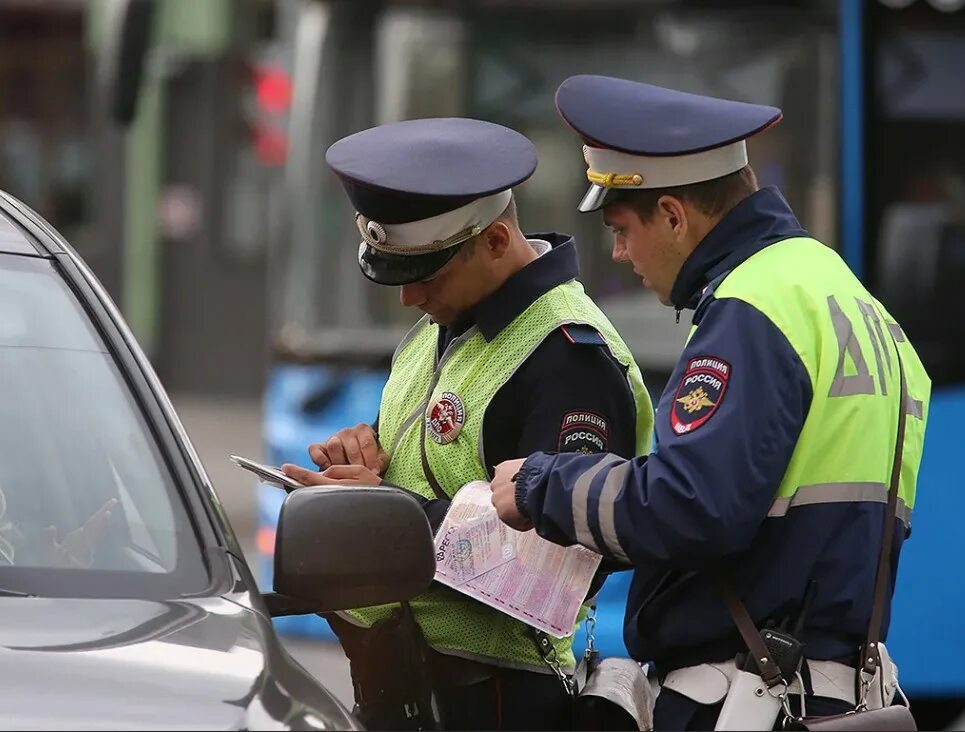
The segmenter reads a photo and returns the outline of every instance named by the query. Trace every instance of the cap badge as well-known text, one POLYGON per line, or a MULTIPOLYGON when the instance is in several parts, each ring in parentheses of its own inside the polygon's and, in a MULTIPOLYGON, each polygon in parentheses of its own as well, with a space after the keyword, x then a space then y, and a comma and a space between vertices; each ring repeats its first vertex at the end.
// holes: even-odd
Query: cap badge
POLYGON ((384 244, 387 240, 387 236, 384 227, 377 222, 369 220, 365 226, 365 231, 371 239, 371 242, 377 244, 384 244))
POLYGON ((464 424, 465 416, 465 408, 463 402, 459 396, 452 392, 447 391, 431 402, 425 417, 427 430, 432 439, 439 444, 449 444, 457 438, 464 424))

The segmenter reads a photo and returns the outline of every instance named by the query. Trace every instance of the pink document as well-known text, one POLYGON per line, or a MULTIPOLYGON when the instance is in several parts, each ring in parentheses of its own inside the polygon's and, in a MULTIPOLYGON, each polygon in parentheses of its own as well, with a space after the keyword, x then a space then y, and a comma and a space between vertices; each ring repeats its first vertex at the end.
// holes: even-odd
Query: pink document
POLYGON ((464 486, 455 496, 447 516, 436 537, 436 580, 507 614, 558 638, 574 633, 578 613, 602 556, 579 545, 563 547, 542 539, 535 531, 517 532, 500 521, 491 503, 491 491, 487 481, 475 481, 464 486))

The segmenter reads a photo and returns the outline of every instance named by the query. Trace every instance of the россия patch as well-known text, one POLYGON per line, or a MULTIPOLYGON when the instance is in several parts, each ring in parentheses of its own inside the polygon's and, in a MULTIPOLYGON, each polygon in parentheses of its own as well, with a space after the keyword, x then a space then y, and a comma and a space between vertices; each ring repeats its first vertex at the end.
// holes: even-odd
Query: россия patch
POLYGON ((572 411, 564 415, 561 425, 558 452, 578 452, 590 454, 608 451, 608 437, 609 429, 607 421, 601 416, 593 412, 587 411, 572 411))
POLYGON ((675 394, 670 416, 671 426, 675 434, 680 435, 692 432, 707 422, 715 413, 724 397, 731 372, 731 364, 721 359, 710 356, 699 356, 690 360, 675 394))

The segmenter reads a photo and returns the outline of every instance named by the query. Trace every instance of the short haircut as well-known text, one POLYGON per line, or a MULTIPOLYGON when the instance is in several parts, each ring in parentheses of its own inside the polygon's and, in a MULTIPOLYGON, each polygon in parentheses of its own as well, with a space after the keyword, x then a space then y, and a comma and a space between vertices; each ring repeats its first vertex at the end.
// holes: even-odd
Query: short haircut
POLYGON ((506 207, 503 211, 497 218, 499 220, 503 220, 518 225, 517 205, 516 204, 515 195, 511 193, 511 197, 506 207))
POLYGON ((716 216, 724 214, 758 189, 757 179, 751 167, 748 165, 735 172, 715 179, 687 185, 655 189, 637 189, 623 191, 614 202, 631 206, 643 222, 649 221, 655 213, 658 200, 663 196, 668 195, 688 202, 707 216, 716 216))
MULTIPOLYGON (((515 199, 515 195, 511 195, 509 202, 502 212, 493 221, 502 221, 508 224, 512 227, 518 227, 518 220, 517 207, 515 199)), ((475 246, 483 232, 480 232, 480 234, 471 238, 459 246, 461 247, 458 256, 468 259, 472 257, 475 251, 475 246)))

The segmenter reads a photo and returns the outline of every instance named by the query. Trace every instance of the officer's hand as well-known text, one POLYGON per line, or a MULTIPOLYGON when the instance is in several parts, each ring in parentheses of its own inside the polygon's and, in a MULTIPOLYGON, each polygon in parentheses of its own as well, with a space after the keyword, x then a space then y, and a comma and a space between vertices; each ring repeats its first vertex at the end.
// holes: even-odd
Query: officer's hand
POLYGON ((324 443, 312 443, 308 449, 309 458, 323 471, 333 466, 346 465, 363 466, 378 475, 382 475, 388 464, 388 456, 380 445, 376 434, 371 425, 362 423, 353 427, 338 431, 324 443))
POLYGON ((382 478, 374 472, 363 466, 355 465, 337 465, 330 467, 323 472, 312 471, 292 464, 286 464, 280 467, 284 473, 290 477, 305 485, 348 486, 379 486, 382 482, 382 478))
POLYGON ((521 513, 517 507, 515 478, 526 459, 515 459, 513 460, 505 461, 496 466, 494 477, 491 483, 492 497, 492 504, 496 509, 500 519, 510 527, 519 531, 526 531, 533 528, 532 522, 521 513))
POLYGON ((45 529, 45 542, 51 565, 67 568, 89 568, 93 565, 95 553, 100 537, 112 517, 111 510, 118 504, 117 499, 112 498, 86 520, 83 526, 67 534, 61 543, 57 539, 58 529, 52 525, 45 529))

